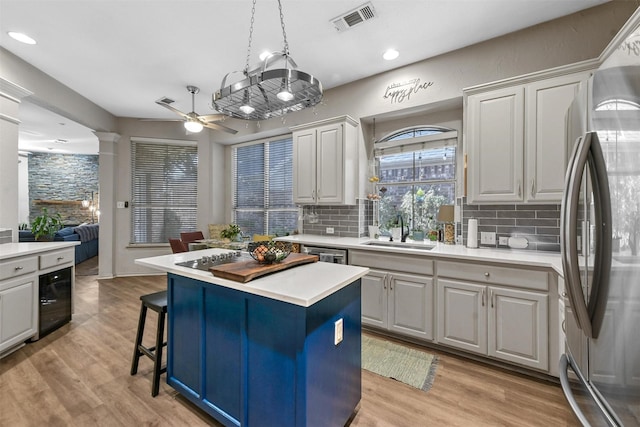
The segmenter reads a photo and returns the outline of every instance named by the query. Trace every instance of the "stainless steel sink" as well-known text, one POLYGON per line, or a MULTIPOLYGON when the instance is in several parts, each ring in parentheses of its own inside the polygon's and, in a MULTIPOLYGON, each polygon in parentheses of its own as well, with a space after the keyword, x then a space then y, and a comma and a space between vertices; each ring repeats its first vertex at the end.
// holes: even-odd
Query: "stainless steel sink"
POLYGON ((436 246, 432 244, 419 243, 415 242, 405 242, 375 241, 370 241, 363 244, 369 246, 388 247, 397 248, 416 249, 423 250, 428 251, 426 250, 431 250, 436 246))

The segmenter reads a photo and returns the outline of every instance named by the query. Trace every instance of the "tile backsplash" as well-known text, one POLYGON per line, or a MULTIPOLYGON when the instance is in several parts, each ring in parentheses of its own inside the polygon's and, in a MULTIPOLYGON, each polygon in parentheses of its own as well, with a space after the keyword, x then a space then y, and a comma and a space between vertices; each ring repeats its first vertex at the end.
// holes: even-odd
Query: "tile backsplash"
POLYGON ((557 204, 525 204, 477 205, 469 205, 462 201, 462 236, 463 242, 466 246, 466 229, 469 219, 474 218, 478 220, 478 238, 480 242, 480 232, 496 232, 496 247, 507 247, 498 245, 499 237, 524 237, 529 241, 526 249, 530 250, 560 252, 560 212, 561 206, 557 204))
MULTIPOLYGON (((527 250, 560 252, 560 204, 527 204, 471 205, 466 203, 466 199, 462 198, 457 201, 462 213, 462 222, 456 224, 458 240, 466 245, 466 228, 469 219, 474 218, 478 220, 478 240, 481 232, 496 232, 496 247, 508 249, 508 247, 498 245, 499 237, 525 237, 528 242, 527 250)), ((373 201, 359 198, 357 206, 303 206, 303 229, 305 234, 328 235, 326 231, 327 227, 335 229, 333 235, 337 237, 363 237, 368 235, 367 225, 372 224, 374 212, 373 201)))
POLYGON ((303 230, 305 234, 328 235, 325 229, 330 228, 335 229, 333 235, 337 237, 362 237, 367 235, 367 225, 373 224, 373 203, 365 199, 359 199, 357 205, 349 206, 325 206, 321 205, 313 206, 303 206, 303 230))

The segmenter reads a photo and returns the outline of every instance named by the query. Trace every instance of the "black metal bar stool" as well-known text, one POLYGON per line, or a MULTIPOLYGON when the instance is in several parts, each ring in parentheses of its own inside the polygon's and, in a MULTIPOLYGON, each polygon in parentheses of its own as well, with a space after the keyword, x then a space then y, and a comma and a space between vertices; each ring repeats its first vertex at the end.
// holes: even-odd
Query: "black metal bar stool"
POLYGON ((154 367, 152 387, 152 397, 158 396, 159 391, 159 381, 160 375, 166 371, 166 364, 162 367, 162 358, 163 348, 167 343, 164 339, 165 320, 167 311, 167 291, 163 291, 141 296, 141 307, 136 339, 131 369, 131 375, 137 374, 139 359, 143 354, 154 361, 154 367), (147 309, 150 309, 158 313, 158 320, 155 345, 151 347, 146 347, 142 345, 147 309))

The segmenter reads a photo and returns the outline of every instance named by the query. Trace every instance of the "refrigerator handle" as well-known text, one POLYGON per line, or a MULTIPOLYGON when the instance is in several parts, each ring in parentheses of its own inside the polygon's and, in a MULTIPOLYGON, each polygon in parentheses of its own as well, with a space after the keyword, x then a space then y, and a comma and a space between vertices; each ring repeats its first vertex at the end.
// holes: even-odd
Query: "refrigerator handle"
POLYGON ((591 138, 590 146, 589 165, 593 190, 595 213, 595 251, 592 286, 589 297, 588 310, 592 332, 590 336, 594 339, 598 337, 604 318, 609 291, 609 283, 611 267, 612 239, 612 219, 610 193, 605 161, 597 133, 593 132, 586 135, 591 138))
POLYGON ((567 354, 562 354, 560 359, 559 366, 559 371, 561 386, 564 394, 568 402, 574 413, 580 422, 584 426, 589 426, 590 424, 585 416, 581 410, 573 394, 569 380, 568 375, 568 369, 571 364, 568 358, 567 354))
POLYGON ((587 163, 589 153, 590 139, 588 134, 577 139, 566 176, 561 209, 561 226, 560 241, 562 257, 562 261, 567 293, 578 326, 587 336, 591 336, 591 322, 583 295, 578 262, 578 255, 577 240, 575 234, 577 230, 577 219, 582 173, 587 163))

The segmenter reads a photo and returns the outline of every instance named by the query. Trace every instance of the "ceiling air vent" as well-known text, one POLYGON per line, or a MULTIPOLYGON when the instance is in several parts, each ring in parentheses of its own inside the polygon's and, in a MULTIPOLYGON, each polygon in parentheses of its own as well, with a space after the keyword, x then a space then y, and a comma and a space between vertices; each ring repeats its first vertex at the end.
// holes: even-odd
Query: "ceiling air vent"
POLYGON ((368 2, 350 11, 335 18, 331 19, 332 24, 333 24, 338 32, 341 32, 349 29, 357 25, 376 17, 375 10, 371 2, 368 2))
POLYGON ((175 101, 167 97, 164 97, 160 99, 156 102, 161 102, 166 104, 170 104, 174 102, 176 102, 175 101))

